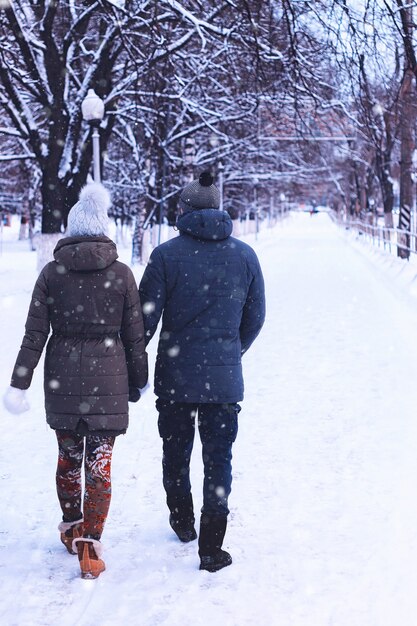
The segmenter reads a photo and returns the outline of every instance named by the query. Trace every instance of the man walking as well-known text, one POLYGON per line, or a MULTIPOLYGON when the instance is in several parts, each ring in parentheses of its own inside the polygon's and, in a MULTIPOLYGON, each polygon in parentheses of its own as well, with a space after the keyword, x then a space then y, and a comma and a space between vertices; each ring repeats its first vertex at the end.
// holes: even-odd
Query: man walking
POLYGON ((180 235, 160 245, 153 250, 139 287, 147 341, 151 339, 162 315, 162 323, 155 369, 156 406, 159 414, 158 427, 163 443, 163 484, 166 491, 170 525, 182 542, 196 540, 195 522, 189 468, 194 438, 196 417, 201 440, 204 467, 203 506, 201 512, 199 540, 200 569, 213 572, 231 564, 231 555, 221 549, 227 526, 228 502, 232 479, 231 467, 232 445, 236 438, 238 427, 239 401, 243 399, 242 354, 247 351, 262 327, 265 316, 264 282, 256 254, 248 245, 230 236, 233 226, 229 214, 219 209, 220 197, 210 172, 203 172, 199 177, 184 188, 179 199, 180 214, 177 225, 180 235))

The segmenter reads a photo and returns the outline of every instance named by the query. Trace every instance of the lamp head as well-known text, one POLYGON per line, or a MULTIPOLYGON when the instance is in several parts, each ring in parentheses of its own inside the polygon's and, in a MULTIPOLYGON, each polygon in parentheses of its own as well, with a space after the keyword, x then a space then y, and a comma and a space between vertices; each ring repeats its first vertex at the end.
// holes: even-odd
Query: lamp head
POLYGON ((89 89, 86 97, 82 102, 81 107, 83 118, 86 121, 90 123, 99 123, 103 119, 104 115, 104 103, 99 96, 95 93, 94 89, 89 89))

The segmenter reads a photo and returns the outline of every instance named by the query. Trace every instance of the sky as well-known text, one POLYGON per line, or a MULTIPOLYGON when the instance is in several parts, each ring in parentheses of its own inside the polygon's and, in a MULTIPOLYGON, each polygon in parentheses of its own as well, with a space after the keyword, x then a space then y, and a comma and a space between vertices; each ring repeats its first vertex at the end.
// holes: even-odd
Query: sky
MULTIPOLYGON (((245 396, 239 418, 239 433, 233 451, 233 479, 228 530, 223 546, 232 554, 233 564, 217 573, 199 572, 196 542, 181 544, 170 529, 161 480, 161 447, 152 390, 131 408, 129 432, 116 440, 113 461, 113 499, 102 539, 107 570, 95 582, 80 579, 77 557, 69 555, 60 542, 57 527, 61 518, 55 491, 56 441, 44 418, 41 363, 28 393, 31 411, 17 417, 0 408, 1 431, 0 446, 0 623, 9 626, 104 626, 127 624, 135 626, 255 626, 415 626, 417 610, 417 359, 415 260, 405 262, 368 247, 357 235, 335 225, 327 214, 294 213, 275 227, 244 238, 258 253, 265 276, 267 295, 267 319, 260 336, 244 358, 245 396)), ((2 326, 1 372, 5 391, 20 343, 36 271, 36 254, 29 251, 28 241, 17 241, 17 223, 1 231, 0 278, 0 306, 2 326)), ((201 507, 202 475, 201 446, 196 440, 192 463, 192 482, 196 511, 201 507)), ((120 258, 128 262, 131 246, 119 244, 120 258)), ((149 346, 152 370, 157 338, 149 346)), ((133 268, 138 281, 143 270, 141 266, 133 268)))

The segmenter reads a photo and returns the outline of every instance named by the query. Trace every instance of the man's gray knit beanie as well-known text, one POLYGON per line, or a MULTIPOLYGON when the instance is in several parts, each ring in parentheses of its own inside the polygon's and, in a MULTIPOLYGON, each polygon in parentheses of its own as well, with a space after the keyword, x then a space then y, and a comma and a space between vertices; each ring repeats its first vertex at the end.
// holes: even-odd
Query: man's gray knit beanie
POLYGON ((180 195, 179 205, 184 211, 188 211, 196 209, 202 209, 209 208, 218 209, 220 205, 220 194, 218 189, 213 183, 213 176, 208 172, 203 172, 199 177, 199 179, 193 181, 184 188, 180 195))
POLYGON ((107 235, 108 227, 108 218, 107 211, 111 205, 111 198, 107 189, 101 183, 89 183, 80 192, 79 200, 71 209, 68 215, 67 229, 66 235, 71 237, 78 236, 90 236, 107 235))

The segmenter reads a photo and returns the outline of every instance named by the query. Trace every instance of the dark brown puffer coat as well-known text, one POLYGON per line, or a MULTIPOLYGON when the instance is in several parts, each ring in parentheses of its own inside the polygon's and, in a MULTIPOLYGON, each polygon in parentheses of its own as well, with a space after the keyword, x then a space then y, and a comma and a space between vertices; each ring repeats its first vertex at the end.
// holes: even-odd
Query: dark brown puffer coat
POLYGON ((32 376, 52 326, 52 333, 46 349, 44 378, 45 404, 47 421, 52 428, 76 430, 82 420, 82 427, 92 431, 102 430, 124 431, 128 424, 128 387, 145 387, 148 375, 142 314, 136 282, 130 268, 117 260, 116 246, 109 238, 102 236, 70 237, 59 240, 54 252, 54 261, 47 264, 39 275, 33 293, 26 324, 26 330, 12 376, 12 386, 26 390, 31 384, 32 376))

